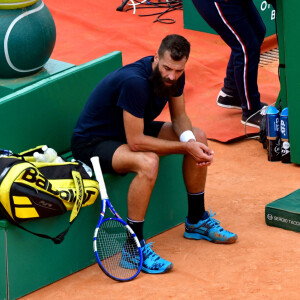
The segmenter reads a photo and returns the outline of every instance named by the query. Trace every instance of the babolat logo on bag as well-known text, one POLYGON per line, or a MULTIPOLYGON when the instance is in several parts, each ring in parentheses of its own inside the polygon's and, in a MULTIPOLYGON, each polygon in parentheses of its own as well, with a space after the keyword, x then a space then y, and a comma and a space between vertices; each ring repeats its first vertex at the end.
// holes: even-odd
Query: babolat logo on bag
MULTIPOLYGON (((48 193, 60 198, 62 200, 72 203, 76 201, 76 192, 74 189, 65 187, 56 187, 44 176, 35 168, 31 167, 24 171, 24 172, 20 177, 15 180, 15 182, 26 183, 24 184, 34 185, 38 188, 43 191, 47 191, 48 193)), ((86 190, 80 189, 79 192, 82 197, 84 197, 83 204, 90 200, 92 196, 97 194, 97 190, 93 189, 86 190)), ((79 185, 80 183, 80 178, 77 177, 73 180, 76 180, 79 185)))
POLYGON ((32 233, 42 237, 51 239, 56 243, 60 243, 63 239, 69 228, 77 216, 82 206, 86 206, 94 203, 98 196, 99 192, 97 181, 90 178, 81 163, 77 162, 68 162, 56 164, 44 162, 34 162, 31 156, 13 156, 0 157, 0 215, 15 225, 29 231, 19 224, 24 221, 60 215, 64 213, 68 210, 72 210, 70 218, 69 226, 64 232, 53 238, 43 234, 32 233))

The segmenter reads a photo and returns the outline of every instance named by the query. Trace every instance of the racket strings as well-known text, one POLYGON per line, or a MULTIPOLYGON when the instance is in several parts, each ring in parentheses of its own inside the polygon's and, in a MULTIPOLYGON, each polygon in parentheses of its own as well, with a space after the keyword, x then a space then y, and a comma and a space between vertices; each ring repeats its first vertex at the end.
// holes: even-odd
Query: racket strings
POLYGON ((97 236, 97 251, 102 267, 105 272, 118 279, 126 279, 130 278, 136 274, 139 268, 140 263, 140 259, 138 247, 132 235, 122 223, 114 219, 110 219, 102 223, 102 224, 99 228, 97 236))

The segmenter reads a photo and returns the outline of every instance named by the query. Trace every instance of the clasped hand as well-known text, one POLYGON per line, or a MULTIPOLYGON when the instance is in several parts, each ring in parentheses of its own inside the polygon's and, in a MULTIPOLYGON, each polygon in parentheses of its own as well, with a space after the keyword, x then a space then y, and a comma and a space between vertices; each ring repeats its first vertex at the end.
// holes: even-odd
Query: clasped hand
POLYGON ((192 141, 187 142, 186 145, 187 149, 187 153, 191 155, 192 157, 196 162, 197 166, 202 167, 211 165, 211 164, 213 160, 213 156, 214 152, 209 147, 202 143, 194 141, 190 140, 192 141))

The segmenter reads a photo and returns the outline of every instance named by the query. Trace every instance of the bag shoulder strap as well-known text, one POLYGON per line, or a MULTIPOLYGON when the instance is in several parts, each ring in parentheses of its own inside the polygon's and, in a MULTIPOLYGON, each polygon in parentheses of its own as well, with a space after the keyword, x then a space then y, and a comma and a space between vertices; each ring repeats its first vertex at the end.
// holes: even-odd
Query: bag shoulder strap
POLYGON ((61 233, 56 236, 57 237, 52 237, 48 235, 34 232, 24 227, 20 224, 14 220, 12 219, 10 219, 10 222, 14 225, 34 235, 39 236, 39 237, 48 239, 52 240, 55 244, 59 244, 63 241, 65 236, 69 229, 71 225, 70 223, 69 225, 66 230, 65 230, 61 233))
POLYGON ((33 156, 33 153, 37 151, 41 151, 43 146, 44 145, 40 145, 34 148, 29 149, 20 153, 17 154, 22 157, 27 156, 33 156))
POLYGON ((84 187, 82 178, 79 172, 77 171, 72 171, 72 176, 75 183, 76 193, 76 200, 74 206, 72 210, 68 227, 62 232, 55 237, 52 237, 48 235, 34 232, 24 227, 16 221, 12 219, 9 215, 6 214, 6 218, 14 225, 30 233, 40 237, 52 240, 55 244, 59 244, 64 240, 65 236, 78 215, 80 210, 81 209, 84 197, 84 187))
POLYGON ((81 176, 80 172, 73 170, 72 172, 72 176, 75 184, 76 194, 76 200, 73 207, 70 218, 70 224, 72 224, 78 215, 83 203, 84 197, 84 187, 83 180, 81 176))

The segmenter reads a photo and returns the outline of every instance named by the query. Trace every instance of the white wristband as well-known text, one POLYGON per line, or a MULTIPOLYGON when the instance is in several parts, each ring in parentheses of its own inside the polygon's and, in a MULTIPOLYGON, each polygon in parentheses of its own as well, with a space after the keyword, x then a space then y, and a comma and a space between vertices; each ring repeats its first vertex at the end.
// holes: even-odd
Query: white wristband
POLYGON ((185 131, 182 133, 181 133, 180 137, 180 141, 183 142, 187 142, 192 139, 196 141, 196 139, 192 131, 191 130, 187 130, 185 131))

